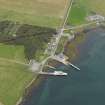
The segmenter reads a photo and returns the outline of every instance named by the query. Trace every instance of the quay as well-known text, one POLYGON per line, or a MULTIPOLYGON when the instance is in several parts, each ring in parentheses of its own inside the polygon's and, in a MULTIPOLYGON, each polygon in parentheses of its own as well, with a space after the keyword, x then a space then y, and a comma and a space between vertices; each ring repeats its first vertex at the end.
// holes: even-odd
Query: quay
POLYGON ((79 68, 73 64, 71 63, 68 64, 77 70, 80 71, 80 68, 79 68))
POLYGON ((67 76, 68 74, 62 71, 58 71, 50 72, 46 72, 45 72, 42 71, 37 74, 46 75, 59 76, 67 76))

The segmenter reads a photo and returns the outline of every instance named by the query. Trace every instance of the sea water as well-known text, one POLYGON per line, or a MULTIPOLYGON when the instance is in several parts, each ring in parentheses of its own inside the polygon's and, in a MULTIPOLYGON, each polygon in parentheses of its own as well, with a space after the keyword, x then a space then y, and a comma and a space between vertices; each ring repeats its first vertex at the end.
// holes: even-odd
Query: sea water
POLYGON ((51 76, 47 77, 46 78, 42 84, 38 87, 37 91, 35 91, 33 90, 32 94, 25 103, 24 105, 105 105, 105 30, 100 28, 99 28, 92 30, 84 35, 86 35, 86 39, 85 42, 82 43, 77 46, 77 49, 79 53, 79 55, 76 60, 71 63, 73 63, 78 66, 81 70, 82 71, 77 71, 71 67, 69 65, 68 67, 63 65, 57 68, 57 70, 63 70, 63 71, 68 73, 68 76, 62 77, 64 76, 59 77, 55 77, 51 76))

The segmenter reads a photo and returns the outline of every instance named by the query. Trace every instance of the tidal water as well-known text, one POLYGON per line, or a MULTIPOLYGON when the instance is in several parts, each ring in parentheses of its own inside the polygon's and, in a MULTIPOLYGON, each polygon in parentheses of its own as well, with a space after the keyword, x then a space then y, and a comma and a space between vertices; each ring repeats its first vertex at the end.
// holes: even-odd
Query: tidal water
POLYGON ((77 71, 70 67, 67 67, 63 65, 57 68, 57 70, 62 70, 66 72, 68 72, 69 75, 66 77, 46 77, 37 89, 33 90, 30 97, 27 100, 24 105, 105 105, 105 30, 100 28, 96 28, 98 29, 91 30, 90 32, 86 33, 86 38, 85 42, 82 43, 77 46, 77 49, 79 53, 79 56, 78 56, 76 61, 73 61, 74 64, 78 66, 81 70, 82 71, 77 71))

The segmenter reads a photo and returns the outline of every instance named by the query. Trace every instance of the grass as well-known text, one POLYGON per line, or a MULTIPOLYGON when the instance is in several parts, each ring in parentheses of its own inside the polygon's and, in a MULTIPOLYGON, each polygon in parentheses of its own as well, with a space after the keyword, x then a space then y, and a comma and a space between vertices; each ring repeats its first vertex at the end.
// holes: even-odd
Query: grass
POLYGON ((71 25, 78 25, 83 23, 87 21, 85 19, 88 13, 86 8, 79 3, 77 2, 75 3, 74 3, 69 14, 68 20, 68 24, 71 25))
POLYGON ((21 46, 10 45, 0 44, 0 57, 3 58, 15 60, 23 62, 25 62, 24 52, 24 48, 21 46))
POLYGON ((28 69, 28 68, 23 65, 21 65, 17 63, 9 61, 10 60, 15 60, 20 62, 24 62, 25 61, 23 47, 18 46, 8 45, 0 44, 0 102, 4 104, 2 105, 15 105, 16 103, 23 94, 25 89, 25 85, 26 87, 28 83, 32 80, 33 76, 33 75, 28 69))
POLYGON ((53 1, 51 0, 0 0, 0 20, 9 20, 16 21, 27 24, 42 26, 53 27, 58 27, 62 21, 65 11, 65 7, 67 4, 67 0, 56 0, 58 1, 54 0, 53 1))
POLYGON ((105 0, 80 0, 81 3, 85 5, 89 10, 90 8, 90 11, 93 11, 97 13, 105 16, 105 0))
POLYGON ((23 24, 24 25, 17 24, 17 25, 13 23, 10 21, 3 21, 2 23, 1 21, 0 28, 0 42, 4 44, 0 44, 0 49, 1 51, 0 56, 5 58, 5 57, 7 58, 16 59, 20 60, 18 59, 25 61, 25 57, 27 60, 34 59, 34 58, 39 61, 40 60, 42 61, 44 54, 44 52, 47 46, 47 44, 50 40, 52 36, 56 31, 55 29, 42 27, 35 26, 23 24), (15 36, 12 35, 15 34, 15 36), (4 52, 6 53, 3 53, 4 52), (41 56, 43 57, 40 57, 41 56))
MULTIPOLYGON (((32 40, 32 37, 28 37, 20 39, 22 40, 17 39, 14 41, 13 39, 13 42, 4 42, 2 41, 4 37, 7 38, 9 37, 12 38, 11 32, 8 33, 8 28, 6 25, 6 30, 3 30, 4 35, 3 33, 2 35, 2 25, 1 23, 0 37, 0 41, 4 43, 0 43, 0 88, 0 103, 3 103, 3 105, 15 105, 19 98, 23 96, 25 88, 33 78, 37 78, 36 77, 33 73, 29 71, 27 67, 21 64, 17 64, 19 63, 8 61, 10 60, 14 60, 22 62, 24 62, 26 61, 25 56, 25 52, 24 48, 29 51, 32 47, 31 44, 35 46, 37 49, 36 56, 39 56, 38 60, 39 59, 40 60, 44 59, 44 57, 42 53, 42 49, 46 48, 42 45, 41 47, 41 44, 46 44, 47 41, 49 41, 48 36, 49 36, 50 39, 49 32, 48 35, 45 34, 47 37, 45 38, 44 34, 42 39, 39 35, 38 38, 33 30, 35 29, 30 26, 29 25, 28 30, 23 28, 23 29, 22 33, 20 29, 18 33, 15 34, 22 35, 24 34, 29 35, 34 35, 35 36, 32 40), (32 28, 29 29, 29 26, 30 27, 32 28), (38 46, 39 47, 41 48, 38 49, 38 46), (14 42, 17 41, 16 43, 14 42), (32 30, 32 34, 31 32, 32 30), (34 42, 35 40, 35 44, 34 42)), ((18 22, 22 24, 26 24, 40 26, 52 27, 56 28, 57 27, 61 24, 66 9, 65 7, 67 4, 67 0, 22 0, 0 0, 0 21, 8 20, 14 22, 18 22)), ((37 31, 39 32, 39 27, 37 31)))
POLYGON ((33 76, 33 74, 26 69, 27 68, 22 65, 20 65, 13 63, 3 60, 0 60, 0 101, 5 105, 15 105, 16 103, 23 94, 23 93, 25 89, 25 85, 26 87, 28 83, 32 80, 33 76))
POLYGON ((75 0, 75 2, 74 2, 69 15, 68 22, 69 25, 77 25, 81 24, 86 23, 86 17, 88 16, 93 14, 91 13, 95 13, 105 16, 105 0, 75 0))
POLYGON ((68 39, 68 36, 63 36, 62 38, 61 36, 60 43, 59 41, 58 47, 56 51, 56 54, 59 54, 63 52, 65 45, 68 39))
POLYGON ((33 26, 27 25, 23 25, 15 32, 11 32, 11 28, 12 30, 14 28, 14 24, 12 24, 13 26, 8 25, 9 22, 5 21, 7 22, 1 22, 0 25, 0 102, 4 104, 2 105, 15 105, 19 98, 23 96, 25 88, 33 78, 34 78, 38 75, 33 75, 35 74, 31 72, 28 67, 23 64, 23 63, 27 63, 28 57, 31 58, 32 56, 32 58, 39 61, 45 58, 44 54, 43 54, 46 47, 47 41, 48 43, 52 35, 55 31, 55 29, 49 28, 45 28, 33 26), (16 35, 15 37, 11 35, 13 34, 10 33, 15 33, 16 35), (37 33, 43 33, 42 34, 35 35, 37 33), (20 36, 23 35, 24 37, 20 36), (35 49, 35 52, 34 51, 33 49, 35 49), (45 33, 42 32, 47 32, 45 33), (46 38, 45 36, 46 34, 46 38), (35 53, 36 52, 36 55, 35 53), (34 55, 34 58, 33 57, 34 55))
POLYGON ((75 59, 78 55, 78 53, 77 46, 83 42, 85 41, 85 37, 84 33, 82 33, 78 35, 77 34, 74 40, 66 45, 65 50, 65 55, 68 56, 70 61, 75 59))
POLYGON ((43 53, 46 51, 44 50, 37 50, 37 52, 35 54, 35 60, 39 62, 43 61, 44 59, 48 57, 48 55, 43 53))

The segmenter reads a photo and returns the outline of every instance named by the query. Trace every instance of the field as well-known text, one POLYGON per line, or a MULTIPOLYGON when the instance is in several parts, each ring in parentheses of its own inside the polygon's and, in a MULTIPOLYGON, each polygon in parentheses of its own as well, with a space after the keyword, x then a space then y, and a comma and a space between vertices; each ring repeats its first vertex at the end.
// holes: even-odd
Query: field
POLYGON ((105 0, 78 0, 83 4, 89 9, 92 11, 96 12, 97 13, 105 16, 105 0))
POLYGON ((66 10, 66 6, 67 6, 69 0, 0 0, 0 20, 8 20, 17 21, 21 23, 30 24, 34 25, 50 27, 54 27, 54 28, 59 26, 62 21, 63 18, 66 10))
POLYGON ((24 65, 22 65, 15 63, 9 61, 5 59, 0 59, 0 102, 4 105, 15 105, 16 103, 23 94, 24 91, 26 86, 27 86, 28 83, 32 80, 33 76, 34 75, 30 72, 28 70, 24 65))
POLYGON ((36 75, 32 73, 29 69, 24 63, 27 63, 30 59, 34 59, 38 61, 42 60, 47 55, 43 55, 43 54, 48 43, 52 36, 55 32, 55 28, 56 28, 60 25, 62 21, 67 8, 66 7, 68 3, 68 0, 17 0, 0 0, 0 104, 7 105, 15 105, 19 99, 19 98, 23 96, 25 88, 33 78, 36 78, 36 75))
POLYGON ((36 26, 29 25, 16 23, 9 21, 4 21, 0 22, 0 103, 3 103, 3 105, 15 105, 21 96, 22 98, 25 88, 34 77, 35 79, 37 75, 36 75, 30 71, 29 67, 25 65, 25 64, 29 62, 30 59, 34 59, 38 61, 42 60, 47 55, 44 55, 44 52, 47 44, 52 36, 53 33, 55 33, 55 29, 49 28, 40 27, 36 26), (46 38, 45 36, 46 34, 46 38))
POLYGON ((90 15, 97 14, 99 14, 105 16, 105 0, 75 0, 72 6, 69 16, 68 21, 68 25, 78 25, 82 24, 87 23, 86 21, 86 17, 90 15))
POLYGON ((0 44, 0 58, 3 58, 15 60, 22 62, 26 62, 24 54, 24 48, 22 46, 8 45, 0 44))
POLYGON ((24 55, 23 47, 18 46, 8 45, 0 44, 0 102, 4 105, 15 105, 16 103, 23 94, 24 90, 28 83, 32 80, 33 76, 32 72, 29 71, 27 67, 27 66, 24 65, 25 62, 24 55))
POLYGON ((67 24, 73 25, 77 25, 81 24, 85 22, 85 19, 88 13, 87 9, 81 4, 77 2, 73 4, 68 18, 68 23, 67 24))

